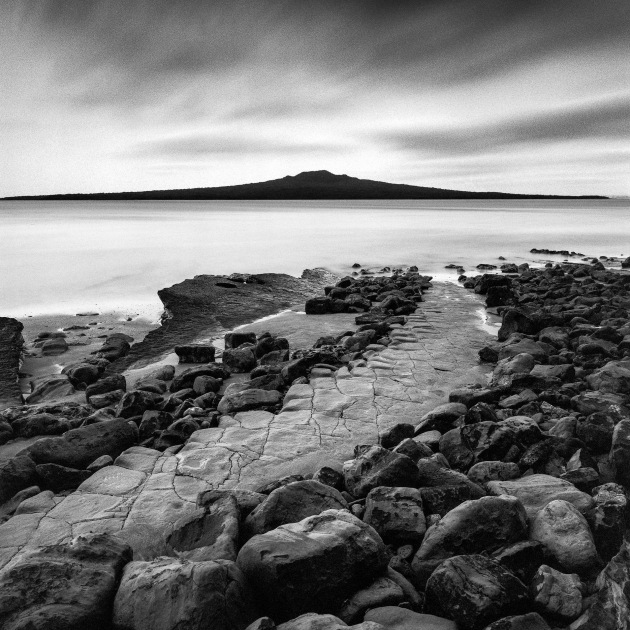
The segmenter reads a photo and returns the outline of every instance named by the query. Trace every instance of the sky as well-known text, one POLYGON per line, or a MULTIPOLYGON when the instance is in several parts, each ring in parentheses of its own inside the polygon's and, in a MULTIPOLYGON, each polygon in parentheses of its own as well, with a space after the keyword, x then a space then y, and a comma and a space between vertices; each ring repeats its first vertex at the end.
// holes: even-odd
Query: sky
POLYGON ((488 190, 521 193, 630 195, 630 2, 626 0, 210 0, 10 0, 0 5, 0 196, 82 192, 147 190, 227 185, 266 180, 321 169, 368 179, 476 191, 488 190))

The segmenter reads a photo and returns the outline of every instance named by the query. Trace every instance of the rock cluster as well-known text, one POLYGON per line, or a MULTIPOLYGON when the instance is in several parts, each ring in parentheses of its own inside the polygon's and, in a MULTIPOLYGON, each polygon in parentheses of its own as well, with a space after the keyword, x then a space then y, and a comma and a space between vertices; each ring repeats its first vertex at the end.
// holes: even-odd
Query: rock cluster
MULTIPOLYGON (((414 420, 381 431, 378 444, 359 444, 341 470, 331 462, 308 475, 281 477, 252 491, 213 489, 197 496, 197 510, 176 519, 164 540, 156 540, 156 553, 132 558, 127 543, 135 532, 83 535, 63 544, 16 556, 0 573, 0 622, 5 628, 90 627, 129 630, 213 627, 219 630, 368 630, 430 628, 449 630, 494 630, 514 628, 628 629, 630 621, 628 527, 630 475, 630 276, 600 270, 594 265, 561 265, 543 269, 461 279, 500 310, 503 318, 498 342, 480 350, 481 359, 494 365, 488 384, 452 390, 448 401, 414 420), (57 586, 60 558, 68 558, 67 581, 89 585, 84 600, 57 586), (24 597, 22 584, 37 563, 42 595, 37 598, 24 597)), ((134 444, 175 453, 199 429, 221 430, 221 417, 252 409, 276 411, 287 387, 324 376, 390 344, 389 332, 404 321, 404 300, 431 287, 428 280, 413 271, 386 278, 347 278, 342 282, 369 305, 357 318, 358 330, 336 338, 321 338, 312 350, 291 353, 285 338, 234 333, 227 337, 223 363, 200 363, 179 374, 151 378, 96 411, 93 400, 121 390, 121 381, 86 393, 89 404, 11 408, 2 417, 12 430, 49 431, 53 436, 39 440, 0 468, 0 487, 5 519, 25 517, 64 486, 44 481, 82 472, 104 474, 115 457, 141 457, 134 444), (249 372, 249 380, 229 383, 232 374, 249 372)))

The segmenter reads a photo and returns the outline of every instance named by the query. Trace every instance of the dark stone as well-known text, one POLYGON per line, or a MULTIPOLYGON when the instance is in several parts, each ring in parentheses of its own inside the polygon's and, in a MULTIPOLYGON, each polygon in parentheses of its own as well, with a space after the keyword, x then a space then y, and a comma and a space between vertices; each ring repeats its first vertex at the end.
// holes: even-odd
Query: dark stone
POLYGON ((215 357, 215 347, 211 345, 184 345, 180 346, 176 346, 174 350, 179 359, 179 363, 206 363, 213 362, 215 357))
POLYGON ((91 476, 91 472, 87 470, 80 470, 50 463, 46 464, 37 464, 36 471, 42 488, 51 490, 56 493, 66 490, 74 490, 84 481, 91 476))
POLYGON ((406 423, 399 423, 384 432, 380 438, 380 443, 383 448, 391 449, 397 446, 401 442, 406 439, 414 437, 414 426, 406 423))
POLYGON ((89 403, 92 396, 105 394, 119 390, 126 391, 126 378, 121 374, 114 374, 101 379, 95 383, 88 386, 85 391, 86 401, 89 403))

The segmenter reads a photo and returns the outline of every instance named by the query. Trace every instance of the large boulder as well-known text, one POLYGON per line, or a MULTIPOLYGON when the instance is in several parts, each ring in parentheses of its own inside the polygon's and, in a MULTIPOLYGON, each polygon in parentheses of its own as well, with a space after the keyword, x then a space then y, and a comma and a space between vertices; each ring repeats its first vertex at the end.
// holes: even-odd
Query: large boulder
POLYGON ((288 484, 272 491, 265 500, 248 515, 244 523, 245 534, 249 537, 269 531, 285 524, 297 522, 330 509, 347 509, 348 505, 340 492, 331 487, 312 480, 305 480, 288 484))
POLYGON ((616 362, 610 362, 586 377, 586 381, 591 389, 594 390, 627 396, 630 392, 630 360, 616 362))
POLYGON ((21 453, 16 456, 5 461, 0 461, 0 506, 12 498, 16 493, 30 486, 35 486, 37 483, 36 464, 31 458, 21 453))
POLYGON ((483 497, 476 500, 466 501, 446 514, 437 524, 428 530, 412 562, 412 567, 420 584, 424 584, 436 567, 447 558, 456 554, 489 552, 527 537, 528 525, 525 510, 519 501, 512 497, 483 497))
POLYGON ((344 463, 343 470, 346 487, 351 494, 359 498, 367 495, 370 490, 379 486, 404 487, 418 487, 418 469, 413 460, 406 456, 388 450, 380 446, 373 446, 354 460, 350 460, 344 463))
POLYGON ((426 589, 426 607, 427 612, 455 620, 459 630, 480 630, 490 623, 504 616, 523 612, 528 600, 528 594, 526 586, 508 570, 498 563, 482 555, 459 555, 448 559, 438 566, 429 579, 426 589))
POLYGON ((419 423, 416 427, 415 434, 418 435, 424 431, 433 430, 437 430, 443 433, 451 429, 456 421, 467 413, 467 408, 464 404, 456 402, 450 402, 438 406, 431 411, 427 413, 421 418, 419 423))
POLYGON ((257 363, 255 355, 252 348, 248 347, 242 347, 240 348, 226 348, 223 353, 222 358, 223 365, 231 372, 236 373, 241 373, 248 372, 255 368, 257 363))
POLYGON ((364 620, 380 624, 386 630, 458 630, 454 621, 433 615, 423 614, 404 608, 396 606, 384 606, 371 609, 365 615, 364 620))
POLYGON ((129 352, 131 347, 129 341, 132 338, 120 333, 115 333, 108 336, 99 350, 95 353, 98 358, 103 358, 112 362, 119 358, 126 356, 129 352))
POLYGON ((78 469, 84 469, 96 459, 103 455, 109 455, 114 459, 124 451, 137 443, 138 435, 138 429, 136 425, 121 418, 106 422, 93 424, 68 431, 62 436, 40 439, 21 453, 27 455, 37 464, 52 463, 78 469))
POLYGON ((174 377, 170 387, 170 392, 176 392, 188 388, 192 388, 197 377, 202 376, 209 376, 218 379, 224 379, 229 377, 229 372, 222 364, 211 363, 211 364, 193 367, 187 369, 174 377))
POLYGON ((546 565, 541 565, 533 579, 530 588, 533 600, 542 613, 553 618, 559 618, 566 622, 576 619, 582 613, 582 584, 577 574, 568 574, 562 573, 546 565))
POLYGON ((123 418, 130 418, 143 415, 145 411, 154 409, 161 400, 161 396, 150 392, 139 390, 134 390, 124 394, 117 406, 116 411, 117 416, 123 418))
POLYGON ((75 538, 68 543, 41 548, 23 557, 10 567, 0 573, 0 626, 5 630, 109 630, 112 606, 124 565, 131 560, 131 549, 127 544, 107 534, 89 534, 75 538))
POLYGON ((208 630, 243 630, 259 616, 254 597, 242 573, 233 562, 222 560, 198 562, 163 557, 150 561, 137 561, 129 563, 125 568, 119 589, 114 602, 113 619, 113 630, 208 630))
POLYGON ((17 436, 27 438, 33 437, 39 435, 59 435, 73 428, 76 424, 63 417, 47 413, 38 413, 31 415, 22 417, 15 420, 12 425, 13 430, 17 436))
POLYGON ((528 518, 532 519, 540 510, 553 500, 563 500, 572 503, 580 512, 585 513, 593 506, 593 500, 591 496, 579 490, 570 482, 548 475, 536 474, 509 481, 490 481, 486 486, 488 493, 495 495, 510 495, 518 498, 525 508, 528 518))
POLYGON ((587 573, 597 567, 600 562, 592 535, 585 517, 571 503, 561 500, 554 500, 541 509, 532 521, 530 531, 530 538, 542 543, 560 565, 567 571, 581 574, 587 573))
POLYGON ((30 381, 31 392, 26 398, 27 404, 35 404, 55 400, 69 396, 76 392, 68 376, 64 374, 57 374, 38 377, 30 381))
POLYGON ((248 389, 243 391, 227 394, 222 397, 217 408, 221 414, 232 414, 244 411, 263 408, 277 405, 282 399, 281 393, 276 390, 248 389))
POLYGON ((596 589, 595 602, 570 626, 571 630, 628 630, 630 623, 630 542, 625 541, 618 553, 607 565, 597 578, 595 585, 596 589))
POLYGON ((177 355, 180 363, 209 363, 214 361, 215 355, 215 347, 211 345, 184 345, 175 347, 175 352, 177 355))
POLYGON ((114 374, 101 379, 88 386, 85 391, 86 401, 90 404, 92 396, 98 396, 112 392, 119 391, 119 390, 126 391, 126 378, 121 374, 114 374))
POLYGON ((367 496, 363 520, 374 528, 384 541, 400 544, 417 543, 421 541, 426 531, 426 522, 423 510, 422 495, 419 489, 403 487, 376 487, 367 496))
POLYGON ((318 515, 309 517, 298 523, 284 525, 276 529, 250 539, 240 550, 237 563, 249 580, 256 585, 269 614, 277 621, 287 620, 307 612, 321 613, 338 611, 345 599, 369 583, 386 569, 388 561, 386 549, 378 534, 370 527, 346 511, 328 510, 318 515))

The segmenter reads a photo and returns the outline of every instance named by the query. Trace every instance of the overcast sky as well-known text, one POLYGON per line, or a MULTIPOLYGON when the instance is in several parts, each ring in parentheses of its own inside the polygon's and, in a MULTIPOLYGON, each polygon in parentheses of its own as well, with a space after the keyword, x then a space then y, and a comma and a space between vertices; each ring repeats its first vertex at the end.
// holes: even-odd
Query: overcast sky
POLYGON ((448 188, 534 193, 630 195, 630 2, 626 0, 380 0, 227 0, 8 0, 0 2, 0 195, 139 190, 212 186, 267 180, 302 171, 323 169, 371 179, 448 188))

